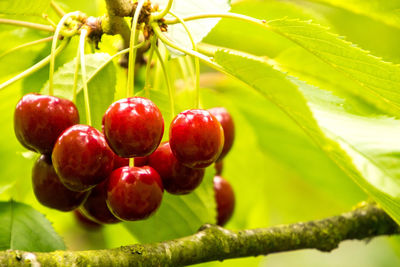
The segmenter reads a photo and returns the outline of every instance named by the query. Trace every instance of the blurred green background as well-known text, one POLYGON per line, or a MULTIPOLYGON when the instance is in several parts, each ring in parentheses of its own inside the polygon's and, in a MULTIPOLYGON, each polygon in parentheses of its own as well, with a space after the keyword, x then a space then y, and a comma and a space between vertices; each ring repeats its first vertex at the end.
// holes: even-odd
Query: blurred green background
MULTIPOLYGON (((240 229, 262 227, 324 218, 348 211, 359 202, 368 198, 355 183, 328 158, 290 118, 274 105, 251 89, 232 79, 203 66, 201 80, 201 100, 204 108, 224 105, 233 116, 236 127, 236 138, 233 148, 224 161, 223 176, 232 183, 236 196, 236 206, 234 215, 226 227, 230 229, 240 229)), ((14 137, 12 122, 13 110, 22 92, 37 91, 42 87, 48 76, 49 69, 45 68, 33 76, 0 92, 0 122, 2 126, 0 137, 0 200, 14 199, 31 205, 44 214, 52 222, 55 229, 64 239, 68 248, 72 250, 109 248, 138 242, 122 224, 107 226, 98 231, 88 231, 78 225, 71 213, 63 213, 45 208, 38 203, 33 195, 30 178, 31 167, 36 156, 24 150, 14 137)), ((263 1, 245 0, 232 2, 232 11, 262 19, 271 20, 285 17, 311 20, 329 28, 334 32, 387 61, 400 63, 400 29, 382 21, 335 6, 326 1, 295 0, 291 1, 263 1)), ((275 34, 241 22, 223 19, 206 38, 204 42, 236 49, 273 59, 279 59, 289 73, 295 74, 312 84, 328 89, 332 86, 352 86, 344 77, 334 83, 323 79, 323 72, 317 78, 315 74, 329 68, 313 56, 286 39, 275 34)), ((367 242, 346 241, 330 254, 310 250, 276 254, 265 257, 248 258, 201 264, 203 266, 400 266, 399 247, 399 237, 380 237, 367 242)), ((0 83, 28 67, 49 53, 49 45, 40 45, 29 51, 24 51, 17 57, 10 55, 0 60, 0 83)), ((43 34, 27 30, 16 29, 9 26, 0 26, 0 34, 10 41, 0 43, 0 53, 17 44, 40 38, 43 34)), ((68 11, 80 10, 94 16, 103 14, 106 10, 103 1, 85 1, 70 0, 58 2, 68 11)), ((114 53, 119 37, 104 37, 100 47, 105 52, 114 53)), ((76 42, 56 61, 58 66, 71 60, 75 55, 76 42)), ((182 87, 182 81, 177 68, 172 67, 171 77, 175 78, 177 90, 182 87)), ((117 89, 122 88, 124 80, 120 78, 117 83, 117 89)), ((171 60, 171 66, 177 65, 177 60, 171 60)), ((143 73, 140 72, 139 83, 143 81, 143 73)), ((125 74, 123 70, 117 70, 121 77, 125 74)), ((169 229, 157 229, 157 231, 169 231, 169 229)))

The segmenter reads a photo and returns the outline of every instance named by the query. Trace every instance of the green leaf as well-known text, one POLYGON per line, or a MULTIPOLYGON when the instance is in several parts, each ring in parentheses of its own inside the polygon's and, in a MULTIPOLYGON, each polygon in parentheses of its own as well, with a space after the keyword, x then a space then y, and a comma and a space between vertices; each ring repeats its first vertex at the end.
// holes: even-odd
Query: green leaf
POLYGON ((370 0, 366 1, 360 0, 309 0, 307 1, 320 3, 325 4, 331 6, 342 8, 354 13, 363 15, 384 23, 391 26, 395 27, 400 28, 400 18, 398 12, 400 8, 400 1, 396 0, 389 0, 385 1, 377 0, 370 0))
POLYGON ((399 154, 400 150, 400 144, 397 137, 400 133, 400 121, 385 117, 372 118, 359 116, 349 112, 345 102, 329 93, 308 85, 294 78, 287 77, 282 73, 273 69, 264 59, 220 51, 216 53, 215 61, 225 68, 228 72, 249 85, 276 104, 292 118, 327 154, 336 164, 346 171, 349 176, 364 190, 376 200, 396 221, 400 223, 400 185, 398 181, 400 174, 399 170, 400 162, 399 154))
POLYGON ((204 223, 216 223, 216 210, 213 187, 214 167, 209 167, 201 184, 195 191, 187 195, 177 196, 165 192, 160 208, 153 216, 146 220, 134 222, 124 222, 125 227, 142 243, 163 241, 185 236, 195 233, 204 223))
POLYGON ((8 202, 0 202, 0 216, 1 220, 0 229, 0 250, 13 249, 36 252, 47 252, 56 250, 65 249, 65 246, 62 239, 58 236, 52 227, 50 222, 40 213, 28 205, 11 200, 8 202))
MULTIPOLYGON (((223 13, 229 11, 230 7, 230 1, 226 0, 204 0, 200 1, 194 0, 175 0, 173 2, 171 10, 180 17, 184 17, 189 15, 201 13, 223 13)), ((190 31, 195 43, 200 42, 212 29, 219 21, 221 19, 215 18, 211 18, 194 21, 188 21, 186 23, 190 31)), ((191 42, 184 28, 181 24, 176 24, 174 25, 169 25, 167 35, 170 39, 175 41, 181 45, 190 49, 192 48, 191 42)), ((165 7, 168 0, 157 0, 152 3, 158 3, 161 9, 165 7)), ((179 52, 169 48, 174 54, 183 55, 179 52)), ((174 18, 170 14, 167 18, 174 18)))
POLYGON ((37 0, 33 1, 29 0, 3 0, 1 1, 0 2, 0 14, 15 14, 36 15, 40 15, 44 12, 46 11, 50 4, 50 0, 37 0))
MULTIPOLYGON (((89 94, 89 99, 93 126, 101 130, 102 117, 106 110, 113 101, 116 82, 116 72, 115 67, 110 59, 111 57, 106 53, 98 53, 94 54, 85 55, 87 77, 89 94)), ((54 95, 72 100, 73 96, 73 87, 75 67, 75 59, 72 60, 61 67, 54 73, 54 95)), ((86 114, 85 113, 83 87, 80 71, 79 73, 77 92, 77 106, 79 111, 81 123, 85 123, 86 114)), ((40 92, 43 93, 48 93, 48 81, 40 92)))
POLYGON ((398 89, 400 86, 400 67, 382 60, 357 47, 353 44, 328 31, 328 29, 312 23, 303 21, 282 19, 268 22, 269 28, 275 32, 291 40, 331 66, 359 84, 364 90, 361 92, 351 92, 378 106, 384 113, 400 116, 400 94, 398 89))

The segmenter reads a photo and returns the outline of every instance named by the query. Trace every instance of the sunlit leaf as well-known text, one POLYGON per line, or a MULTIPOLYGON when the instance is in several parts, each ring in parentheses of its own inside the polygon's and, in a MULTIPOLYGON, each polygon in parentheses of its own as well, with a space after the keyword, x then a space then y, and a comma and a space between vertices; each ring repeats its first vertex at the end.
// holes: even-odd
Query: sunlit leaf
POLYGON ((33 1, 27 0, 2 0, 4 1, 0 1, 0 14, 18 14, 37 15, 41 15, 48 8, 50 4, 50 0, 37 0, 33 1))
POLYGON ((397 137, 400 130, 400 122, 389 118, 371 118, 355 115, 347 111, 343 100, 319 89, 309 86, 304 83, 293 78, 288 78, 283 74, 269 66, 266 61, 258 58, 252 58, 237 54, 220 51, 216 55, 216 61, 224 67, 230 73, 251 86, 276 104, 297 122, 302 129, 342 168, 346 171, 351 178, 387 210, 396 221, 400 222, 400 186, 398 182, 399 175, 398 168, 400 160, 397 156, 400 149, 400 144, 397 137))
POLYGON ((0 250, 12 249, 16 249, 28 251, 39 251, 44 252, 65 249, 63 241, 54 231, 51 224, 42 214, 25 204, 10 200, 9 202, 0 202, 0 217, 1 221, 0 228, 0 250))

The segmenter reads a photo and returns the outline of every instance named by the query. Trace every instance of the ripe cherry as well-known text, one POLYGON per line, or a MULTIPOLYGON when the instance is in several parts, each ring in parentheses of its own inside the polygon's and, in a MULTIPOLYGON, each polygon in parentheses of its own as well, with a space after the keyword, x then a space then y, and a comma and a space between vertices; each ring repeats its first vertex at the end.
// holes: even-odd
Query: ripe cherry
POLYGON ((77 124, 71 127, 66 130, 61 134, 56 143, 53 150, 52 156, 54 167, 62 183, 68 188, 74 191, 86 191, 105 180, 111 172, 113 168, 113 153, 108 146, 102 133, 96 129, 90 126, 77 124))
POLYGON ((79 209, 75 209, 73 213, 77 221, 80 225, 88 230, 97 230, 101 228, 102 226, 102 225, 98 223, 93 221, 80 212, 79 209))
POLYGON ((158 146, 163 135, 164 127, 164 123, 161 112, 155 104, 148 99, 140 97, 132 97, 123 99, 113 103, 107 110, 103 118, 104 129, 104 133, 107 141, 112 150, 118 155, 125 158, 134 157, 143 157, 152 153, 158 146))
POLYGON ((223 129, 224 133, 224 145, 221 153, 217 160, 218 161, 222 160, 224 158, 231 148, 233 144, 235 133, 234 123, 232 118, 228 111, 225 108, 221 107, 217 107, 209 109, 208 110, 211 114, 215 116, 220 123, 223 129))
POLYGON ((30 150, 44 154, 48 154, 52 152, 53 147, 58 137, 64 130, 73 125, 79 123, 79 115, 76 107, 70 100, 62 99, 56 97, 36 94, 27 94, 19 101, 16 107, 14 115, 14 130, 17 138, 23 146, 30 150))
POLYGON ((233 213, 235 204, 235 198, 233 190, 230 184, 225 179, 220 176, 215 176, 213 181, 214 185, 215 196, 217 207, 217 225, 223 226, 231 217, 233 213))
POLYGON ((105 224, 117 223, 121 221, 115 217, 110 211, 106 203, 108 178, 106 180, 101 183, 92 189, 88 197, 80 209, 83 214, 90 219, 98 223, 105 224))
POLYGON ((216 161, 222 151, 224 140, 223 130, 220 124, 216 118, 206 110, 195 109, 193 110, 187 110, 177 115, 170 125, 170 145, 173 153, 178 160, 188 167, 197 168, 204 168, 216 161))
POLYGON ((153 214, 158 208, 160 206, 163 194, 163 187, 160 176, 152 167, 146 166, 142 167, 123 167, 113 171, 110 176, 107 191, 107 204, 113 214, 118 218, 122 220, 134 221, 144 219, 153 214))
POLYGON ((51 157, 47 155, 41 155, 35 163, 33 167, 32 174, 32 184, 34 193, 37 199, 42 205, 55 209, 62 211, 70 211, 75 209, 81 205, 85 200, 88 195, 88 192, 75 192, 68 189, 62 184, 58 176, 55 171, 51 162, 51 157))
POLYGON ((149 166, 153 167, 160 175, 164 187, 169 193, 174 194, 187 194, 193 191, 201 182, 204 176, 205 169, 195 169, 187 167, 180 163, 173 154, 170 147, 169 142, 165 142, 160 145, 156 151, 149 156, 149 166))

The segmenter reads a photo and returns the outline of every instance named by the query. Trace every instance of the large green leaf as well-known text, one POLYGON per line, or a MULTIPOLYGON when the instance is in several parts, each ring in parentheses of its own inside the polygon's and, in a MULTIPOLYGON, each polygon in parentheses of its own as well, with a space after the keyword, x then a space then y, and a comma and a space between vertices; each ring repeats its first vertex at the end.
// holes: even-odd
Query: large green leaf
POLYGON ((334 68, 346 75, 351 79, 357 82, 364 90, 360 92, 353 91, 353 93, 365 98, 370 102, 376 104, 380 109, 389 114, 400 116, 400 94, 398 90, 400 86, 400 66, 383 61, 379 58, 372 56, 367 52, 344 40, 338 36, 328 31, 328 29, 312 23, 296 20, 281 19, 281 20, 269 21, 268 25, 271 30, 291 40, 307 50, 334 68))
POLYGON ((189 194, 180 196, 170 194, 165 192, 160 208, 155 215, 144 221, 130 222, 125 222, 124 225, 140 242, 154 242, 168 240, 189 235, 194 233, 198 230, 200 226, 206 223, 216 223, 216 209, 214 197, 213 183, 213 179, 215 171, 213 167, 209 167, 201 184, 196 190, 189 194))
MULTIPOLYGON (((102 117, 108 107, 113 101, 116 83, 115 70, 113 63, 109 61, 110 57, 107 53, 97 53, 95 54, 90 54, 85 56, 90 106, 93 126, 101 130, 102 117)), ((73 94, 73 86, 75 67, 75 58, 61 67, 60 67, 54 75, 54 95, 72 100, 73 94)), ((86 116, 85 112, 83 92, 83 86, 80 72, 79 74, 77 92, 77 106, 79 111, 81 123, 85 123, 86 116)), ((48 81, 40 92, 47 93, 48 91, 48 81)))
MULTIPOLYGON (((183 17, 193 14, 208 12, 206 13, 221 13, 229 11, 230 7, 230 0, 204 0, 200 1, 194 0, 174 0, 172 6, 171 11, 180 16, 183 17)), ((221 19, 215 18, 209 18, 196 21, 191 21, 185 22, 190 31, 195 43, 200 42, 211 30, 219 21, 221 19)), ((169 25, 167 35, 173 40, 188 48, 192 48, 192 44, 184 27, 180 24, 176 24, 174 25, 169 25)), ((158 3, 163 9, 169 0, 156 0, 152 3, 158 3)), ((174 53, 181 54, 173 49, 169 49, 174 53)), ((172 18, 172 16, 168 16, 166 17, 172 18)))
POLYGON ((38 252, 47 252, 61 249, 65 249, 63 241, 56 233, 53 229, 50 222, 40 213, 29 206, 12 200, 8 202, 0 202, 0 216, 1 220, 0 229, 0 250, 13 249, 38 252))
POLYGON ((397 156, 400 150, 400 144, 397 137, 400 130, 399 121, 387 118, 371 118, 359 116, 349 112, 344 101, 326 92, 308 85, 293 78, 287 77, 282 73, 273 69, 266 61, 258 58, 220 51, 216 55, 216 61, 230 73, 257 90, 276 104, 288 114, 338 165, 346 171, 351 178, 378 202, 383 206, 396 221, 400 223, 400 186, 398 182, 399 175, 398 167, 400 160, 397 156))
POLYGON ((370 0, 366 1, 360 0, 309 0, 307 1, 326 4, 328 5, 342 8, 354 13, 363 15, 372 18, 376 20, 395 27, 400 28, 400 18, 398 12, 400 8, 400 1, 396 0, 388 0, 384 1, 378 0, 370 0))
POLYGON ((50 4, 50 0, 37 0, 33 1, 29 0, 3 0, 1 1, 0 2, 0 14, 17 14, 36 15, 40 15, 44 12, 46 11, 50 4))

